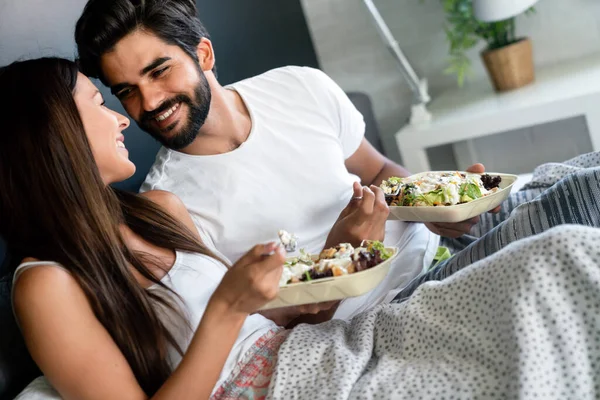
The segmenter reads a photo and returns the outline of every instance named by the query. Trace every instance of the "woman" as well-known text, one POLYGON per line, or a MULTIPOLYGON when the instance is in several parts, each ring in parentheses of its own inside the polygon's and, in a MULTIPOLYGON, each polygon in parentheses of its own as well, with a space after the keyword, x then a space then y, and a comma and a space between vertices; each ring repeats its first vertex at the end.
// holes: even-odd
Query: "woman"
POLYGON ((595 229, 564 227, 515 244, 439 283, 426 283, 405 303, 379 307, 347 322, 335 321, 317 326, 302 325, 289 332, 253 312, 275 296, 284 255, 274 244, 258 245, 229 269, 202 244, 184 207, 167 193, 149 193, 147 198, 111 190, 108 184, 127 178, 135 171, 124 148, 122 132, 129 124, 124 117, 104 107, 98 90, 66 60, 44 59, 14 64, 0 71, 0 89, 12 95, 0 99, 3 128, 0 134, 0 232, 13 250, 27 257, 15 272, 14 305, 16 314, 32 357, 63 398, 90 399, 178 398, 276 398, 513 398, 522 397, 593 398, 600 390, 600 323, 595 316, 600 310, 600 255, 595 247, 600 235, 595 229))
MULTIPOLYGON (((192 222, 184 207, 167 193, 150 193, 147 198, 110 189, 107 185, 126 179, 134 173, 135 167, 128 159, 122 132, 130 124, 126 118, 106 108, 101 95, 91 82, 78 72, 73 63, 57 59, 43 59, 14 64, 0 72, 0 86, 12 97, 2 101, 2 117, 12 116, 0 139, 0 185, 4 193, 0 202, 1 233, 12 250, 27 257, 15 276, 14 307, 31 353, 48 378, 65 398, 84 398, 97 396, 76 382, 82 378, 124 383, 114 385, 115 392, 124 398, 184 398, 180 388, 194 391, 201 397, 208 397, 218 380, 223 366, 230 369, 235 365, 236 358, 252 347, 256 339, 272 337, 279 330, 275 324, 258 315, 248 316, 276 295, 284 252, 272 244, 257 246, 228 270, 199 240, 192 222), (172 375, 172 365, 187 344, 182 328, 196 330, 185 359, 172 375), (180 299, 207 305, 201 322, 198 326, 200 310, 192 309, 192 317, 183 314, 180 299), (181 298, 170 296, 168 276, 179 285, 186 285, 184 277, 196 285, 179 287, 181 298)), ((100 397, 113 398, 109 388, 100 397)))
MULTIPOLYGON (((91 393, 76 382, 83 377, 123 383, 103 386, 106 393, 94 392, 102 398, 154 396, 158 398, 179 398, 186 393, 204 398, 223 383, 242 358, 280 343, 285 336, 274 322, 254 313, 276 295, 284 257, 284 251, 273 244, 258 245, 228 269, 220 257, 204 246, 186 209, 176 197, 165 192, 149 192, 141 196, 114 190, 109 185, 129 178, 135 171, 124 144, 123 130, 130 126, 127 118, 106 108, 98 89, 67 60, 48 58, 15 63, 0 70, 0 87, 6 93, 12 93, 11 99, 2 99, 0 115, 8 119, 0 136, 0 186, 4 191, 0 204, 0 235, 6 239, 12 252, 26 257, 16 271, 14 279, 14 308, 32 356, 48 378, 65 397, 84 398, 91 393)), ((344 228, 355 207, 354 203, 331 231, 330 241, 346 237, 344 228)), ((380 192, 377 199, 367 188, 362 203, 386 203, 380 192)), ((386 214, 384 209, 379 226, 382 235, 386 214)))

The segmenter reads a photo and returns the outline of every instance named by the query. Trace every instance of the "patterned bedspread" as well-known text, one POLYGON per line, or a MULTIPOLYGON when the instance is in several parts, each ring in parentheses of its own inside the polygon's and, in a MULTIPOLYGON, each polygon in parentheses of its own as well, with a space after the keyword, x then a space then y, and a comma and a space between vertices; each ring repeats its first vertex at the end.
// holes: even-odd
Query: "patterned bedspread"
POLYGON ((590 399, 598 398, 600 392, 600 229, 565 225, 515 243, 443 281, 424 283, 406 302, 381 306, 356 317, 351 322, 333 321, 317 326, 302 325, 294 329, 280 348, 278 362, 270 385, 268 399, 590 399))

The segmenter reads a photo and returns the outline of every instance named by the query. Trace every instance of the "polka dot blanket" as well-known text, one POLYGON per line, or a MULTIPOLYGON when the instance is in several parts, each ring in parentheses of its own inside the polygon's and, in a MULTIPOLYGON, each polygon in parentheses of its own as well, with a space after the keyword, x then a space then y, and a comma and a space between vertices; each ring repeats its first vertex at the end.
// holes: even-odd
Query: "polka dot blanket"
POLYGON ((405 303, 384 305, 359 315, 349 322, 335 321, 315 326, 301 325, 293 330, 280 349, 278 362, 270 384, 268 398, 275 399, 515 399, 594 399, 600 397, 600 245, 600 230, 583 226, 565 225, 512 244, 497 253, 462 270, 444 281, 424 283, 405 303))

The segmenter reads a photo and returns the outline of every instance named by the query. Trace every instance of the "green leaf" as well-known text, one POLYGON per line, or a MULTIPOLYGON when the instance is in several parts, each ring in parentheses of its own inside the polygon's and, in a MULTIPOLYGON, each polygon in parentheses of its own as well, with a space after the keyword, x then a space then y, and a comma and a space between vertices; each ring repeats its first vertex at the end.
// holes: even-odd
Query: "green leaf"
POLYGON ((405 206, 412 206, 416 200, 416 196, 412 193, 408 193, 404 195, 402 199, 402 205, 405 206))
POLYGON ((311 281, 313 279, 310 276, 309 272, 307 271, 305 271, 305 276, 307 281, 311 281))
POLYGON ((424 202, 429 206, 433 206, 437 202, 443 202, 443 196, 442 191, 443 190, 439 189, 437 190, 431 191, 416 197, 416 200, 424 202))
POLYGON ((436 254, 433 260, 436 261, 436 265, 445 260, 449 259, 452 255, 450 251, 447 247, 439 246, 436 252, 436 254))
POLYGON ((452 54, 449 60, 449 65, 444 71, 444 73, 449 74, 455 74, 457 77, 459 86, 462 87, 465 79, 471 72, 471 61, 465 54, 459 53, 457 54, 452 54))
POLYGON ((371 249, 370 253, 374 255, 374 250, 378 250, 380 252, 382 260, 386 260, 392 256, 393 255, 393 251, 386 249, 383 243, 379 241, 369 241, 370 249, 371 249))
POLYGON ((482 194, 480 189, 478 185, 474 184, 470 183, 472 184, 466 184, 466 188, 465 192, 470 198, 475 199, 482 197, 482 194))

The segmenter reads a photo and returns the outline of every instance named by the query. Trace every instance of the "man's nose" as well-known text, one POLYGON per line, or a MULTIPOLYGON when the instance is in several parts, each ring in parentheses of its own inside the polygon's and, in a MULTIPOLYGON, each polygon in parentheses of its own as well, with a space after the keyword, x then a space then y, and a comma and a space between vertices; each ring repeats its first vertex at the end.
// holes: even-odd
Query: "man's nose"
POLYGON ((154 111, 161 105, 164 100, 164 96, 159 89, 150 85, 139 89, 141 94, 143 111, 148 112, 154 111))

